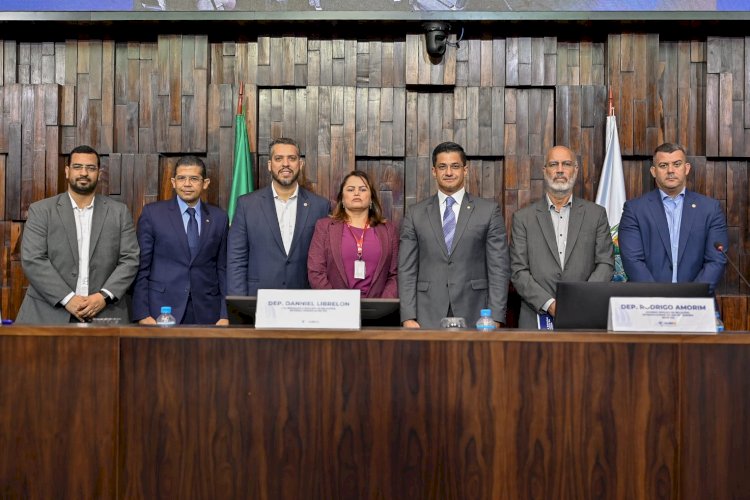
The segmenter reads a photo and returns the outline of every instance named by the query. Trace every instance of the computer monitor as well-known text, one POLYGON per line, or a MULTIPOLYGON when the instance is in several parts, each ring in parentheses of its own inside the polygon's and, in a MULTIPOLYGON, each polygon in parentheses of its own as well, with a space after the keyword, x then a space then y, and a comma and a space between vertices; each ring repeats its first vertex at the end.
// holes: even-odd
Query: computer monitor
MULTIPOLYGON (((361 298, 360 313, 363 326, 399 326, 399 320, 398 315, 400 302, 399 299, 389 298, 361 298)), ((257 298, 254 296, 227 296, 226 299, 228 315, 230 324, 237 325, 254 325, 257 305, 257 298)))
POLYGON ((623 282, 559 282, 557 287, 556 304, 556 315, 554 319, 554 329, 559 330, 583 329, 592 330, 607 330, 609 299, 613 297, 711 297, 708 283, 653 283, 623 282))

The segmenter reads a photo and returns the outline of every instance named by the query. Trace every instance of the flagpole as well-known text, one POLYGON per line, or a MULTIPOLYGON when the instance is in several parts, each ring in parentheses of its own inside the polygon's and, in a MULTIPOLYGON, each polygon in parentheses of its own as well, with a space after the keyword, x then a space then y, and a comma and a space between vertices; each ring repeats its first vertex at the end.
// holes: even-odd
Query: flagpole
MULTIPOLYGON (((240 86, 239 93, 237 108, 237 115, 241 115, 243 113, 242 108, 243 99, 244 87, 244 82, 240 82, 240 86)), ((611 100, 611 93, 610 95, 610 102, 611 100)))
POLYGON ((613 96, 611 85, 609 88, 609 116, 614 116, 613 96))

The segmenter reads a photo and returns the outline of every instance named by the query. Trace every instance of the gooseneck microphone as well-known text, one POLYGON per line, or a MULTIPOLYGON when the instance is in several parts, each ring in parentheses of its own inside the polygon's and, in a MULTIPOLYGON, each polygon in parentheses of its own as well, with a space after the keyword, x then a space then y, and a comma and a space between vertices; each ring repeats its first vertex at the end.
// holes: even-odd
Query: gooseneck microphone
POLYGON ((744 276, 736 264, 731 260, 726 252, 723 243, 716 241, 718 242, 714 242, 714 248, 720 252, 725 255, 726 259, 747 287, 750 288, 750 283, 744 276))

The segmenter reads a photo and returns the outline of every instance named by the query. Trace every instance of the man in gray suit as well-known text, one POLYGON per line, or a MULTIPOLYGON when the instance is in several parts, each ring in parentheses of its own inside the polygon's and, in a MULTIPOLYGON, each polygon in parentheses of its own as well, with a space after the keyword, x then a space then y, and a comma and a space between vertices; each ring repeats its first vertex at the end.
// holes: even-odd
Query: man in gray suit
POLYGON ((229 230, 227 265, 227 295, 256 296, 258 289, 309 289, 307 267, 308 251, 317 220, 327 216, 330 210, 330 201, 302 188, 297 181, 304 164, 298 146, 292 139, 280 138, 273 141, 270 146, 268 168, 273 180, 270 186, 242 196, 238 200, 236 211, 229 230))
POLYGON ((65 172, 68 186, 67 192, 33 203, 30 207, 24 229, 21 250, 22 264, 29 285, 17 317, 17 323, 62 324, 72 322, 87 322, 98 316, 119 318, 124 322, 129 321, 126 301, 122 299, 137 273, 139 261, 139 250, 131 214, 124 204, 95 193, 101 166, 98 153, 89 146, 79 146, 72 150, 65 172))
POLYGON ((472 196, 464 190, 468 168, 465 152, 460 145, 446 141, 435 148, 432 155, 432 173, 437 182, 438 193, 418 203, 409 209, 403 222, 400 241, 398 278, 402 325, 409 328, 438 328, 442 317, 449 316, 463 316, 471 326, 475 323, 484 307, 491 309, 493 318, 500 326, 505 322, 509 275, 509 259, 504 220, 496 202, 472 196))
POLYGON ((530 329, 547 329, 556 313, 555 293, 558 281, 608 281, 612 278, 614 267, 614 252, 605 208, 588 201, 571 196, 579 169, 574 152, 563 146, 555 146, 548 151, 543 169, 545 193, 542 199, 518 211, 513 215, 511 237, 511 259, 512 283, 523 300, 519 318, 519 328, 530 329))

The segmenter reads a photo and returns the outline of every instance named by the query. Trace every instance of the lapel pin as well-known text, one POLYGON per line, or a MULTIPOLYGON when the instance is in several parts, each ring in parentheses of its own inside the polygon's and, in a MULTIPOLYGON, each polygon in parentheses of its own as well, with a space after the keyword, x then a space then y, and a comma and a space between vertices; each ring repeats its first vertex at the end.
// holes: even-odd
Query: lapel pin
POLYGON ((308 203, 306 202, 303 203, 304 207, 307 207, 308 205, 308 203))
POLYGON ((690 206, 692 206, 692 208, 696 208, 696 204, 694 203, 690 206))

